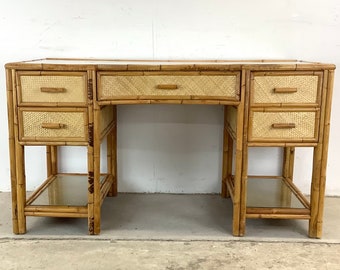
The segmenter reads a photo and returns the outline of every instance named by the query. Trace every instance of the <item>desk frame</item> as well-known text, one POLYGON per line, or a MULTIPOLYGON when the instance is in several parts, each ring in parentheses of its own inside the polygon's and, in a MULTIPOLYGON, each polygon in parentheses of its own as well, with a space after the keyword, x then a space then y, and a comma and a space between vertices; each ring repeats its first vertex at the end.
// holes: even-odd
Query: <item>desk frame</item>
MULTIPOLYGON (((26 215, 43 216, 55 216, 88 217, 89 234, 100 234, 100 215, 101 204, 105 196, 117 196, 117 144, 116 105, 123 104, 216 104, 225 106, 222 185, 221 192, 222 197, 231 197, 233 204, 233 235, 242 237, 245 233, 246 218, 303 218, 309 220, 309 237, 321 238, 322 232, 322 222, 325 187, 327 156, 329 136, 330 112, 334 72, 335 66, 330 64, 310 63, 292 60, 280 61, 194 61, 190 62, 182 61, 173 62, 169 61, 158 62, 148 61, 121 61, 69 59, 45 59, 34 61, 11 63, 6 65, 9 131, 9 139, 11 170, 13 233, 26 233, 26 215), (294 72, 299 71, 322 72, 323 79, 318 140, 314 142, 265 142, 257 143, 248 141, 248 125, 250 109, 249 99, 251 73, 257 71, 285 71, 294 72), (29 143, 19 140, 18 104, 17 95, 17 81, 16 72, 25 70, 34 71, 87 72, 88 98, 87 102, 89 138, 87 142, 79 143, 53 143, 41 142, 29 143), (97 77, 98 72, 119 70, 144 72, 161 71, 173 72, 202 71, 219 71, 240 72, 240 100, 233 100, 202 98, 189 98, 156 96, 152 98, 146 98, 98 100, 97 77), (294 152, 295 147, 304 146, 314 147, 312 184, 310 204, 306 202, 307 210, 285 210, 274 208, 255 209, 247 207, 248 155, 248 148, 254 146, 283 146, 284 152, 282 178, 293 180, 294 152), (88 204, 86 209, 75 209, 71 211, 69 207, 50 208, 44 212, 40 209, 34 209, 27 204, 24 156, 24 145, 46 145, 48 175, 57 174, 57 145, 87 145, 88 175, 89 190, 94 191, 88 193, 88 204), (109 105, 114 106, 114 124, 106 134, 108 141, 108 180, 103 191, 100 182, 100 146, 102 135, 99 130, 100 120, 100 108, 109 105), (237 125, 236 130, 232 131, 227 120, 227 106, 234 106, 237 111, 237 125), (233 155, 233 148, 235 144, 237 154, 233 155)), ((291 182, 295 195, 304 198, 291 182)))

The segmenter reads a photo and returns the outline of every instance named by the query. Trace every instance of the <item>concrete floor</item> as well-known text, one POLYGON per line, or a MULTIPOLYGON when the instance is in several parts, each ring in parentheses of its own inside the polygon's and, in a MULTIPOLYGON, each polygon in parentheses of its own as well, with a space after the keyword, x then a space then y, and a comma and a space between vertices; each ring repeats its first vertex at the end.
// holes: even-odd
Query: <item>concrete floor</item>
POLYGON ((0 193, 0 269, 59 269, 63 266, 73 269, 242 269, 340 269, 340 198, 326 198, 323 235, 323 239, 308 239, 307 234, 308 222, 299 220, 247 220, 246 236, 240 238, 231 236, 231 203, 229 199, 223 199, 216 195, 181 195, 159 194, 121 194, 117 197, 105 199, 102 210, 102 230, 100 236, 87 236, 87 219, 45 218, 27 217, 27 235, 12 235, 11 220, 11 201, 9 193, 0 193))

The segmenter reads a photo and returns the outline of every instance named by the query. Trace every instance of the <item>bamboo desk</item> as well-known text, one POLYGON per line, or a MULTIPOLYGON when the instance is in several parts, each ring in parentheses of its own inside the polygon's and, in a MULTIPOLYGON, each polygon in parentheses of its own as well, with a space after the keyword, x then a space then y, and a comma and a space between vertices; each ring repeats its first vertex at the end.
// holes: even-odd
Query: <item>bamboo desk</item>
POLYGON ((6 64, 8 108, 13 222, 13 233, 22 234, 26 232, 26 216, 80 217, 87 218, 89 234, 100 234, 101 205, 105 197, 117 195, 116 136, 116 104, 151 104, 155 103, 178 104, 214 104, 224 106, 224 129, 222 185, 221 193, 223 197, 231 197, 233 204, 233 235, 243 237, 247 218, 309 219, 309 237, 321 238, 322 226, 331 101, 335 65, 290 60, 280 61, 125 61, 72 59, 42 59, 38 60, 6 64), (248 148, 253 146, 272 147, 283 147, 282 176, 247 176, 248 148), (46 145, 47 179, 30 197, 26 198, 24 151, 26 145, 46 145), (294 147, 314 147, 310 201, 306 198, 293 183, 294 147), (58 172, 57 159, 57 147, 63 145, 82 145, 87 147, 88 174, 62 174, 58 172), (100 172, 100 142, 107 136, 107 173, 100 172), (81 192, 76 196, 74 188, 81 192))

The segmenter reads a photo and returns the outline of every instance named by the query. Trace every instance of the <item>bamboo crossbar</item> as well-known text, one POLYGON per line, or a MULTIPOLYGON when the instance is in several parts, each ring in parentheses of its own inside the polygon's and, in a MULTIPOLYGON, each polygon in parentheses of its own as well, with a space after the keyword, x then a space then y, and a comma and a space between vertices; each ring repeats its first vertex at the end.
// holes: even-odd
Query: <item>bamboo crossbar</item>
POLYGON ((51 175, 39 186, 41 187, 37 188, 35 192, 30 196, 26 202, 27 205, 29 205, 37 198, 38 198, 41 193, 55 180, 56 176, 57 175, 51 175))

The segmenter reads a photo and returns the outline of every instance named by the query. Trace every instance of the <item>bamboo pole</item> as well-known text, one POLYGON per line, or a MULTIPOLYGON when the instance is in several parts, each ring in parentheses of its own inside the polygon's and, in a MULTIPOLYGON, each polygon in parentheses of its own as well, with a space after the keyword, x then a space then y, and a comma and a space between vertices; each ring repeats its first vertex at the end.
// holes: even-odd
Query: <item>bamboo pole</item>
MULTIPOLYGON (((112 130, 112 134, 110 135, 111 139, 111 145, 110 149, 111 155, 110 166, 109 166, 111 169, 110 173, 112 174, 113 178, 113 182, 110 189, 109 194, 109 196, 117 196, 118 190, 117 185, 118 187, 117 168, 117 106, 114 106, 114 120, 115 124, 112 130)), ((109 153, 109 148, 108 151, 109 153)))
POLYGON ((6 69, 6 84, 8 119, 9 145, 10 167, 11 186, 12 204, 12 223, 13 233, 18 234, 19 232, 18 218, 17 203, 18 199, 17 195, 17 184, 16 161, 16 145, 14 125, 14 102, 13 97, 16 93, 13 91, 14 87, 14 77, 12 77, 12 72, 10 69, 6 69))
POLYGON ((93 234, 100 234, 101 214, 101 196, 100 173, 100 150, 101 140, 100 142, 101 136, 100 132, 101 122, 101 110, 100 106, 96 103, 96 72, 89 72, 88 77, 93 79, 93 99, 94 97, 93 104, 93 113, 94 117, 93 126, 93 161, 94 165, 93 166, 94 186, 93 216, 94 220, 93 221, 93 234))
POLYGON ((334 71, 325 71, 324 80, 324 94, 323 99, 324 101, 321 112, 319 142, 318 146, 314 150, 314 160, 312 181, 311 194, 311 218, 309 224, 309 237, 317 238, 321 238, 322 234, 323 213, 326 175, 327 158, 329 138, 332 93, 334 81, 334 71))
POLYGON ((246 137, 247 123, 246 116, 247 118, 247 113, 244 111, 247 110, 247 104, 245 104, 248 99, 245 95, 246 91, 246 80, 250 80, 246 77, 250 75, 243 68, 241 78, 241 92, 240 103, 237 109, 237 124, 236 131, 237 135, 236 146, 235 167, 234 188, 233 215, 233 235, 238 236, 244 236, 245 216, 245 197, 246 195, 244 187, 244 182, 243 175, 247 172, 245 160, 247 159, 246 137))
POLYGON ((94 171, 95 169, 94 158, 94 113, 93 102, 92 73, 88 70, 88 134, 88 144, 87 148, 88 162, 88 231, 90 235, 95 234, 95 224, 94 226, 95 219, 94 217, 95 213, 94 209, 95 207, 94 184, 95 179, 94 178, 94 171))
POLYGON ((226 198, 230 196, 227 185, 228 171, 228 162, 229 154, 228 154, 230 150, 229 147, 227 125, 227 106, 224 106, 224 118, 223 137, 223 148, 222 167, 222 177, 221 190, 221 194, 222 198, 226 198))

